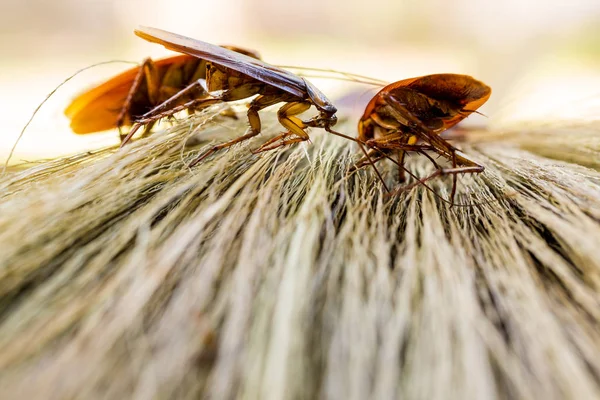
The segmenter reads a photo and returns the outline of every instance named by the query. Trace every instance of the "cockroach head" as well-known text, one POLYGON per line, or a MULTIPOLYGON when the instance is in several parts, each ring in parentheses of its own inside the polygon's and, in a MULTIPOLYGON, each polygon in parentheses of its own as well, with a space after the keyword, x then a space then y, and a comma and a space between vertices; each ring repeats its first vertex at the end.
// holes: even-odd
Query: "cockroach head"
POLYGON ((307 121, 303 121, 305 125, 309 127, 328 128, 334 126, 337 122, 337 117, 335 113, 331 114, 322 110, 319 114, 307 121))
POLYGON ((335 111, 332 113, 322 111, 319 116, 316 117, 316 121, 315 122, 317 127, 325 128, 334 126, 337 123, 338 119, 336 115, 335 116, 335 111))

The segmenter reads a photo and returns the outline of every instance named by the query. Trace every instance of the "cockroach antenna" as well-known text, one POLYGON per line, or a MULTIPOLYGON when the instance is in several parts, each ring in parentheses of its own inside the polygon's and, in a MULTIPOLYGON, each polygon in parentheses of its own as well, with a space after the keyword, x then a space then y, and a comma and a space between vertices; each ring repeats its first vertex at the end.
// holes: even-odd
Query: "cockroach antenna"
POLYGON ((29 119, 21 131, 10 151, 7 159, 4 165, 2 175, 4 176, 7 170, 8 165, 20 140, 31 123, 41 108, 54 94, 58 90, 67 83, 81 73, 92 68, 109 64, 118 63, 137 64, 131 61, 117 60, 111 60, 109 61, 99 62, 85 67, 78 70, 64 80, 49 93, 36 108, 31 115, 29 119))

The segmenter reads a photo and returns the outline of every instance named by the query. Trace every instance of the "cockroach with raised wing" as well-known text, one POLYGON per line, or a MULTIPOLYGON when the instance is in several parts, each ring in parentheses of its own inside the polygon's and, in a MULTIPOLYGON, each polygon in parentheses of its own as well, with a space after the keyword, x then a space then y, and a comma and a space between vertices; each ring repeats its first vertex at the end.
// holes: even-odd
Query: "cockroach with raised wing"
MULTIPOLYGON (((92 133, 105 130, 130 126, 145 114, 167 100, 172 99, 169 106, 174 107, 180 106, 194 99, 205 98, 209 96, 199 83, 199 79, 206 79, 206 60, 189 55, 181 54, 154 61, 148 58, 138 67, 134 67, 83 93, 76 97, 66 109, 65 113, 71 120, 71 129, 78 134, 92 133)), ((222 46, 238 53, 255 58, 259 58, 258 52, 231 46, 222 46)), ((144 126, 148 132, 152 127, 154 121, 144 126)), ((187 112, 195 111, 190 107, 187 112)))
MULTIPOLYGON (((387 85, 374 96, 367 106, 358 126, 358 140, 365 143, 371 149, 369 154, 375 161, 396 156, 402 179, 404 179, 404 159, 407 152, 416 152, 428 157, 436 167, 436 171, 429 176, 419 179, 414 183, 400 189, 406 190, 441 175, 453 175, 453 184, 451 198, 452 203, 455 195, 457 173, 482 173, 485 167, 470 159, 438 135, 455 125, 482 106, 491 95, 491 88, 467 75, 449 74, 436 74, 403 80, 387 85), (452 168, 442 168, 427 152, 431 151, 448 159, 452 164, 452 168)), ((372 161, 366 156, 356 164, 359 168, 372 161)))
POLYGON ((178 107, 171 107, 168 100, 159 108, 165 108, 165 112, 150 112, 137 123, 147 124, 171 114, 185 107, 202 107, 206 104, 213 104, 217 101, 223 102, 238 101, 258 94, 249 104, 247 114, 250 125, 250 132, 240 137, 215 146, 196 159, 191 165, 195 164, 216 151, 251 138, 259 134, 261 130, 261 122, 258 112, 266 107, 280 103, 286 103, 278 110, 277 118, 286 131, 262 144, 256 151, 259 152, 310 139, 305 129, 309 127, 320 127, 331 133, 356 141, 357 140, 331 130, 337 121, 335 106, 308 80, 283 69, 221 47, 155 28, 142 27, 135 31, 137 35, 149 41, 164 45, 167 49, 193 56, 207 61, 206 70, 206 87, 212 97, 192 100, 178 107), (315 106, 319 114, 306 121, 301 120, 298 115, 308 110, 311 106, 315 106))

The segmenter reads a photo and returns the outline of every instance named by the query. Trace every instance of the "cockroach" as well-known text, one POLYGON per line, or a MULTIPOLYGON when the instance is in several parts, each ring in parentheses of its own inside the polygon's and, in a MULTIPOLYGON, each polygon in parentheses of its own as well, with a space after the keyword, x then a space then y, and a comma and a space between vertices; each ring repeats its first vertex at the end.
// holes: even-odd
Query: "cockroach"
POLYGON ((456 189, 456 179, 458 174, 469 173, 480 173, 484 171, 484 166, 469 158, 438 135, 444 131, 452 127, 474 112, 487 101, 491 94, 491 88, 470 76, 455 74, 434 74, 403 80, 387 85, 376 94, 367 105, 365 111, 358 124, 358 140, 371 149, 367 155, 356 164, 358 168, 385 158, 397 157, 395 163, 400 167, 400 180, 404 182, 404 172, 408 171, 404 166, 404 160, 407 152, 414 152, 425 155, 434 165, 437 170, 429 176, 419 179, 414 183, 400 189, 406 190, 441 175, 453 175, 453 183, 450 201, 452 205, 456 189), (448 159, 452 164, 452 168, 442 168, 427 152, 433 152, 448 159))
MULTIPOLYGON (((70 118, 71 129, 78 134, 84 134, 118 128, 120 132, 122 127, 131 125, 140 117, 175 95, 179 94, 176 100, 171 101, 171 106, 178 106, 194 99, 205 98, 209 96, 200 85, 196 84, 197 80, 206 78, 206 60, 183 54, 154 61, 148 57, 137 67, 132 68, 81 94, 72 101, 65 111, 66 116, 70 118)), ((234 51, 256 59, 261 57, 254 51, 232 46, 222 46, 234 51)), ((146 127, 146 132, 152 128, 153 123, 148 123, 146 127)), ((195 110, 188 108, 190 113, 195 110)), ((125 135, 121 135, 122 141, 125 135)))
POLYGON ((192 162, 190 167, 219 150, 249 139, 261 133, 261 123, 258 111, 278 103, 284 103, 277 112, 278 121, 285 128, 285 132, 263 143, 255 152, 271 150, 282 146, 309 140, 305 129, 311 127, 320 127, 331 133, 355 141, 355 139, 331 130, 337 121, 336 108, 319 89, 306 79, 281 68, 268 64, 264 61, 198 40, 154 28, 142 27, 135 31, 135 34, 148 41, 161 44, 168 49, 207 61, 206 66, 206 89, 212 95, 208 98, 194 99, 177 107, 173 107, 169 99, 152 112, 146 114, 144 118, 137 121, 138 124, 147 124, 169 115, 181 109, 191 107, 201 107, 219 102, 227 102, 245 99, 258 94, 249 104, 247 114, 250 126, 249 133, 211 148, 192 162), (319 114, 308 120, 301 120, 298 115, 308 110, 311 106, 315 106, 319 114), (164 112, 157 111, 165 108, 164 112))

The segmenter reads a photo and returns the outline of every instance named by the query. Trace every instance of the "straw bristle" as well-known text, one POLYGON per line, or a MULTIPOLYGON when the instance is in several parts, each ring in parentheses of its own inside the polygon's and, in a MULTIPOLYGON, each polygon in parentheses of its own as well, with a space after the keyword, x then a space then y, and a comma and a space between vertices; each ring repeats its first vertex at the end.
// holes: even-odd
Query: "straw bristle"
MULTIPOLYGON (((112 149, 46 162, 0 180, 0 399, 36 399, 265 398, 392 399, 600 398, 600 172, 564 160, 598 168, 600 130, 595 126, 492 135, 494 141, 457 145, 487 168, 482 175, 459 177, 457 203, 489 203, 471 207, 450 208, 421 187, 388 201, 375 175, 369 169, 346 177, 346 171, 360 155, 354 144, 313 129, 311 144, 255 155, 249 151, 280 129, 272 112, 263 112, 264 133, 251 142, 218 153, 191 170, 185 166, 202 148, 183 146, 191 123, 187 121, 119 151, 112 149), (536 146, 517 147, 534 136, 536 146)), ((243 133, 246 122, 223 121, 215 109, 194 119, 202 136, 212 132, 221 140, 243 133)), ((408 157, 409 168, 422 177, 432 168, 424 157, 408 157)), ((448 197, 452 183, 450 178, 430 182, 439 195, 448 197)), ((392 184, 395 170, 388 165, 386 176, 392 184)), ((338 127, 353 136, 352 126, 338 127)))

